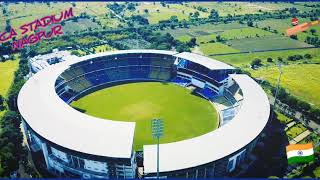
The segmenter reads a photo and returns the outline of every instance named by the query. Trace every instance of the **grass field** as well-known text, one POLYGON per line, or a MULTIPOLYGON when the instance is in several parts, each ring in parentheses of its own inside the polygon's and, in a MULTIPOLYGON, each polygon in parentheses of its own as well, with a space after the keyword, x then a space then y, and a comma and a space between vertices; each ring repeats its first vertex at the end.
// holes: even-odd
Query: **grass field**
POLYGON ((293 139, 294 138, 300 134, 307 130, 301 123, 299 123, 289 128, 286 132, 287 136, 293 139))
MULTIPOLYGON (((14 78, 14 73, 17 69, 19 64, 19 60, 9 60, 5 62, 0 62, 0 95, 3 95, 1 96, 6 97, 9 89, 10 88, 14 78)), ((0 111, 0 120, 6 111, 4 110, 5 111, 0 111)), ((0 130, 1 132, 1 128, 0 130)))
POLYGON ((0 95, 6 97, 7 94, 12 82, 14 78, 14 73, 18 67, 19 61, 20 60, 8 60, 5 62, 0 62, 0 95))
POLYGON ((91 43, 98 42, 99 40, 97 37, 93 36, 86 36, 84 37, 75 39, 75 41, 76 43, 81 45, 84 46, 89 45, 91 43))
POLYGON ((241 24, 234 23, 230 24, 209 25, 211 24, 204 25, 201 25, 196 28, 201 27, 204 29, 202 31, 198 30, 196 30, 192 27, 190 30, 183 28, 177 29, 176 31, 174 30, 168 30, 169 33, 173 34, 173 36, 177 37, 177 39, 182 41, 184 42, 189 41, 192 37, 196 37, 197 39, 197 43, 201 43, 207 42, 211 40, 216 40, 216 36, 219 35, 225 40, 242 39, 244 38, 257 37, 273 36, 273 33, 256 28, 250 27, 244 27, 243 28, 241 24))
POLYGON ((103 52, 117 50, 113 48, 107 44, 103 44, 105 45, 94 46, 96 47, 91 48, 92 51, 93 49, 95 53, 98 53, 103 52))
MULTIPOLYGON (((281 81, 281 86, 288 90, 292 94, 305 101, 320 108, 320 94, 319 96, 320 88, 320 78, 319 80, 320 73, 319 68, 320 70, 320 65, 316 64, 302 64, 296 65, 292 64, 294 65, 283 66, 283 73, 281 81)), ((269 81, 274 85, 276 84, 279 73, 278 67, 265 67, 258 70, 250 70, 252 76, 262 78, 269 81)))
POLYGON ((290 48, 295 48, 312 47, 312 45, 306 44, 306 43, 291 39, 292 38, 277 36, 267 36, 269 37, 253 38, 249 38, 233 40, 227 42, 227 44, 232 45, 230 46, 234 48, 243 51, 248 51, 267 50, 283 49, 290 48))
POLYGON ((246 28, 248 26, 239 23, 233 22, 235 23, 223 24, 217 24, 219 25, 211 24, 203 24, 196 26, 191 26, 188 28, 187 28, 167 29, 163 31, 160 32, 165 33, 169 33, 176 38, 179 38, 180 36, 184 36, 186 35, 192 37, 196 37, 208 35, 213 34, 217 34, 227 30, 236 29, 246 28))
MULTIPOLYGON (((287 29, 292 27, 290 18, 286 19, 271 19, 260 21, 257 22, 258 27, 262 28, 264 27, 269 28, 273 30, 277 30, 280 33, 285 33, 287 29)), ((307 36, 314 37, 319 36, 320 34, 320 26, 314 26, 310 28, 307 31, 303 32, 297 34, 298 40, 304 42, 307 36), (316 31, 316 32, 313 36, 312 33, 310 31, 310 29, 315 29, 316 31)), ((308 18, 299 18, 299 23, 301 24, 305 22, 310 22, 310 19, 308 18)))
POLYGON ((281 123, 286 124, 292 121, 294 119, 289 118, 281 113, 276 111, 275 110, 277 118, 281 123))
POLYGON ((222 38, 226 40, 239 39, 254 37, 259 37, 272 36, 273 34, 273 33, 260 29, 252 27, 246 27, 248 28, 234 29, 227 30, 225 31, 220 34, 222 38))
POLYGON ((72 106, 85 110, 87 114, 103 118, 122 121, 132 121, 136 122, 134 148, 137 150, 142 149, 144 144, 154 144, 151 133, 151 119, 156 118, 162 118, 164 122, 164 136, 161 140, 161 143, 173 142, 190 138, 204 134, 217 128, 218 126, 218 118, 217 113, 213 106, 206 100, 191 94, 191 91, 182 87, 172 84, 167 84, 155 82, 149 82, 145 83, 133 83, 116 86, 95 92, 77 101, 72 103, 72 106))
POLYGON ((205 55, 215 54, 226 53, 239 52, 239 51, 233 48, 221 43, 207 43, 205 44, 200 44, 199 46, 199 50, 205 55))
POLYGON ((92 19, 85 18, 81 18, 76 22, 72 21, 67 21, 63 27, 63 32, 67 34, 72 34, 76 32, 79 32, 88 30, 90 27, 92 30, 97 29, 101 27, 96 23, 91 20, 92 19))
MULTIPOLYGON (((33 21, 38 18, 41 18, 45 16, 54 14, 58 14, 62 11, 67 9, 73 7, 74 16, 80 16, 81 13, 85 13, 92 17, 96 17, 96 20, 101 22, 101 25, 108 27, 115 27, 119 24, 121 24, 119 20, 114 18, 110 18, 110 17, 105 15, 110 14, 109 9, 106 8, 106 2, 77 2, 73 3, 69 2, 57 2, 43 3, 39 2, 29 3, 22 2, 20 3, 10 3, 8 6, 8 11, 9 16, 8 16, 11 20, 11 25, 16 28, 26 23, 29 23, 33 21)), ((1 12, 0 16, 0 20, 4 23, 7 18, 1 12)))

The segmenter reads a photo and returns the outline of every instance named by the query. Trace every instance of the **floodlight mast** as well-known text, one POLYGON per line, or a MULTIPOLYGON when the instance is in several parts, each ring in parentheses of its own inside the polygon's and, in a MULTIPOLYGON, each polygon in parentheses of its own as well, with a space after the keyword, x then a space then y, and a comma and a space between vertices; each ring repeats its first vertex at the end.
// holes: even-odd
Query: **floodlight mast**
POLYGON ((279 74, 277 84, 276 90, 274 98, 273 107, 274 108, 271 112, 271 116, 270 116, 271 118, 270 125, 271 127, 271 123, 273 119, 274 113, 275 108, 278 94, 279 92, 281 78, 282 72, 283 74, 281 63, 278 64, 279 74))
POLYGON ((153 138, 156 138, 157 140, 157 179, 159 179, 159 141, 160 139, 163 135, 163 128, 164 130, 163 121, 160 119, 153 119, 152 122, 152 134, 153 138))

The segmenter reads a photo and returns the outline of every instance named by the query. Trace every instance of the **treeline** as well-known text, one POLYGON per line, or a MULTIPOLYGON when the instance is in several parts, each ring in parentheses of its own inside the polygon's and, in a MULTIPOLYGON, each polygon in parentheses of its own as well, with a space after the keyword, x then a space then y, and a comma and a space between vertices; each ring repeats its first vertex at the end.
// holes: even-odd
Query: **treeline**
POLYGON ((11 173, 19 169, 19 162, 23 155, 22 150, 22 142, 23 138, 22 134, 20 130, 20 125, 21 121, 18 113, 14 111, 7 111, 2 118, 0 125, 1 126, 0 141, 0 164, 1 162, 0 175, 2 177, 9 177, 11 173))
POLYGON ((8 55, 13 54, 17 52, 17 50, 13 50, 12 47, 11 41, 9 42, 9 41, 4 43, 0 43, 0 56, 4 55, 8 55))
MULTIPOLYGON (((296 61, 305 60, 309 60, 313 58, 311 54, 307 53, 303 55, 298 54, 294 55, 292 55, 288 56, 286 60, 287 60, 288 61, 296 61)), ((256 58, 252 60, 250 64, 252 68, 257 68, 263 66, 262 61, 260 58, 256 58)), ((288 62, 285 62, 285 59, 281 58, 283 57, 278 57, 277 60, 278 61, 285 64, 288 64, 288 62)), ((270 63, 275 62, 273 61, 275 60, 270 57, 269 57, 265 60, 270 63)))
POLYGON ((9 95, 7 100, 8 108, 6 112, 3 116, 0 122, 1 131, 0 136, 0 162, 1 166, 0 177, 9 177, 12 172, 18 170, 20 160, 26 159, 27 154, 24 150, 22 146, 23 136, 20 127, 21 122, 20 115, 17 108, 17 100, 18 94, 20 90, 24 83, 24 77, 28 72, 27 57, 26 59, 25 51, 22 51, 21 59, 19 63, 19 68, 15 73, 15 77, 12 85, 9 91, 9 95))
POLYGON ((320 47, 320 40, 317 36, 313 37, 307 36, 305 40, 306 43, 313 45, 317 47, 320 47))
MULTIPOLYGON (((320 109, 313 107, 308 103, 299 99, 292 95, 283 88, 281 86, 278 91, 277 99, 283 103, 288 105, 291 108, 297 111, 302 113, 306 118, 314 121, 319 124, 320 124, 320 109)), ((276 92, 276 87, 273 87, 269 82, 265 81, 264 80, 263 85, 266 86, 271 89, 272 95, 275 96, 276 92)))
POLYGON ((168 50, 172 50, 174 49, 179 52, 191 52, 191 50, 190 48, 194 47, 196 44, 196 39, 194 38, 189 41, 190 42, 185 43, 175 39, 172 35, 168 33, 164 34, 158 33, 154 33, 151 29, 147 28, 142 28, 138 29, 138 32, 144 39, 145 40, 151 43, 150 49, 168 50))
MULTIPOLYGON (((308 103, 299 99, 292 95, 283 88, 281 86, 278 91, 277 100, 281 101, 282 103, 286 104, 292 109, 302 113, 306 118, 314 121, 319 124, 320 124, 320 109, 312 106, 308 103)), ((264 87, 271 90, 272 95, 275 96, 276 92, 276 87, 272 86, 268 81, 263 81, 259 83, 264 87)), ((237 69, 237 73, 247 74, 247 75, 252 77, 250 72, 241 69, 237 69)))

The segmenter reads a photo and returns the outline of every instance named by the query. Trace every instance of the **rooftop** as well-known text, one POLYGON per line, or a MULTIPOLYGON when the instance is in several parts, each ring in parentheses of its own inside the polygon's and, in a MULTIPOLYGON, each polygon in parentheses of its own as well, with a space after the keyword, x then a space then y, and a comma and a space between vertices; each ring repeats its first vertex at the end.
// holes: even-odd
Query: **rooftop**
MULTIPOLYGON (((243 91, 243 99, 242 106, 235 117, 227 124, 213 131, 201 136, 177 142, 164 144, 160 144, 160 172, 167 172, 189 168, 201 165, 218 160, 226 156, 231 154, 244 147, 256 138, 264 128, 268 121, 270 108, 268 98, 263 90, 253 79, 246 75, 231 75, 231 76, 243 91)), ((157 172, 157 149, 156 145, 145 145, 143 149, 144 155, 144 173, 153 173, 157 172)))

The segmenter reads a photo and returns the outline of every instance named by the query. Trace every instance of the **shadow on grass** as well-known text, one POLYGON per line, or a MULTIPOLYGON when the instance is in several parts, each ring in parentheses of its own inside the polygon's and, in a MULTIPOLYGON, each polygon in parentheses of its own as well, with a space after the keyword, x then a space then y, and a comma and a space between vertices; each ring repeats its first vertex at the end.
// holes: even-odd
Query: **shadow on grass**
POLYGON ((77 107, 71 106, 72 108, 82 113, 85 113, 87 111, 83 109, 77 107))

